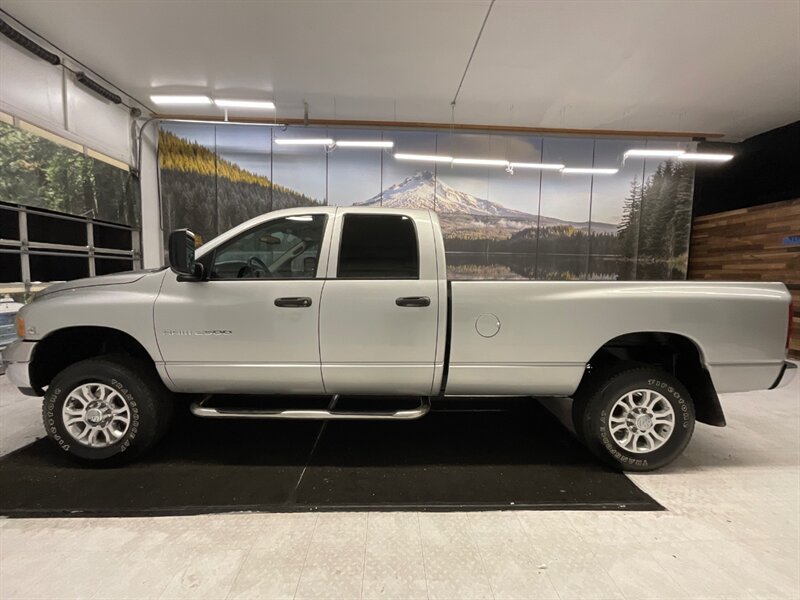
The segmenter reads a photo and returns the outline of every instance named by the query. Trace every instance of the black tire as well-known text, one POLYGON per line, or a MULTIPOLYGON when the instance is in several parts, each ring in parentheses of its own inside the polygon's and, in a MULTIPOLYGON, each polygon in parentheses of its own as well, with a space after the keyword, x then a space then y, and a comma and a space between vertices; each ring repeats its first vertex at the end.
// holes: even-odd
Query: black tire
POLYGON ((128 356, 114 355, 84 360, 67 367, 54 378, 44 397, 42 413, 45 429, 49 438, 72 458, 81 463, 102 466, 112 466, 130 462, 153 446, 166 431, 172 413, 172 399, 152 366, 140 360, 128 356), (68 431, 63 419, 62 410, 71 391, 86 383, 99 383, 111 387, 123 397, 130 411, 130 423, 123 435, 112 443, 103 447, 92 447, 81 442, 68 431))
POLYGON ((595 369, 586 371, 583 379, 578 389, 574 394, 571 409, 571 416, 573 425, 577 436, 580 441, 586 443, 582 422, 582 418, 585 413, 587 405, 590 399, 597 391, 602 384, 609 379, 625 371, 644 366, 639 363, 628 361, 620 361, 607 366, 599 370, 595 369))
POLYGON ((646 366, 632 368, 605 374, 594 375, 593 380, 579 391, 573 403, 573 423, 579 438, 595 456, 614 467, 629 471, 651 471, 667 465, 681 454, 690 440, 695 427, 695 411, 693 402, 687 390, 676 377, 659 368, 646 366), (674 426, 666 441, 659 447, 651 451, 632 452, 621 445, 609 431, 610 412, 618 399, 635 390, 649 390, 659 393, 671 407, 674 413, 674 426))
POLYGON ((585 412, 588 399, 587 395, 579 390, 573 398, 571 412, 572 422, 578 439, 583 443, 585 443, 585 439, 582 427, 582 418, 585 412))

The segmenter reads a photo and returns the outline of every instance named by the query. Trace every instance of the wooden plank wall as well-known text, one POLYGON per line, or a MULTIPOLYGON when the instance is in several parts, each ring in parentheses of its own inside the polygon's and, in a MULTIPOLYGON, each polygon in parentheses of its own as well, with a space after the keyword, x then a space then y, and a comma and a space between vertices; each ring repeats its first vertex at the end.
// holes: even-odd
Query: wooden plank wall
POLYGON ((775 203, 698 217, 693 220, 689 260, 688 279, 762 281, 783 281, 792 293, 794 310, 793 317, 793 335, 790 344, 790 355, 800 358, 800 243, 788 243, 788 236, 800 236, 800 198, 775 203))

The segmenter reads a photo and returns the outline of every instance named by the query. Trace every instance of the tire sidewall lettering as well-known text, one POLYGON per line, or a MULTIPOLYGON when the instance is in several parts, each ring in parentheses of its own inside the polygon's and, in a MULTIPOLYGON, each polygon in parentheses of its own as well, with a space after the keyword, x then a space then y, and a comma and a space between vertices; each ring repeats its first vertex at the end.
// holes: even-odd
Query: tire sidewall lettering
POLYGON ((608 375, 608 379, 598 382, 596 391, 590 393, 584 403, 583 413, 577 417, 579 423, 585 423, 583 431, 587 445, 598 456, 609 460, 620 468, 634 470, 650 470, 660 467, 674 459, 683 449, 688 441, 694 426, 694 412, 691 398, 687 396, 680 382, 665 373, 663 378, 653 375, 654 369, 638 367, 608 375), (631 391, 643 388, 653 390, 664 396, 675 412, 676 423, 672 433, 666 443, 653 451, 641 454, 629 452, 619 446, 611 434, 608 423, 611 409, 619 398, 631 391))
POLYGON ((93 448, 80 444, 72 446, 73 436, 66 430, 61 417, 61 409, 70 391, 83 383, 75 383, 68 392, 61 387, 55 387, 46 394, 43 409, 48 436, 65 452, 74 452, 74 448, 81 448, 81 456, 86 453, 95 453, 110 456, 128 451, 136 438, 139 430, 140 420, 139 407, 131 391, 119 379, 111 377, 108 381, 101 377, 94 378, 94 380, 114 387, 124 398, 128 404, 131 415, 131 422, 128 430, 122 440, 103 448, 93 448))

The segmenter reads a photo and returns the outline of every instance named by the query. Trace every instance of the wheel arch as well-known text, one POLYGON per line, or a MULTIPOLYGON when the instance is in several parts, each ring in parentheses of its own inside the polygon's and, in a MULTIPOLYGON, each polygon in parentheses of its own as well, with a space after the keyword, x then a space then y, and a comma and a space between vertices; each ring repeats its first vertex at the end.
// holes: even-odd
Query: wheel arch
POLYGON ((671 373, 686 387, 694 402, 697 421, 716 426, 725 426, 726 422, 720 402, 706 365, 702 347, 693 339, 683 334, 659 331, 642 331, 622 334, 607 341, 589 359, 583 381, 593 372, 609 370, 626 363, 658 366, 671 373))
POLYGON ((38 341, 29 370, 32 387, 37 393, 42 394, 45 387, 49 385, 53 378, 66 367, 85 359, 110 354, 123 354, 139 358, 155 368, 155 361, 143 345, 130 334, 117 329, 100 326, 74 326, 54 330, 38 341))

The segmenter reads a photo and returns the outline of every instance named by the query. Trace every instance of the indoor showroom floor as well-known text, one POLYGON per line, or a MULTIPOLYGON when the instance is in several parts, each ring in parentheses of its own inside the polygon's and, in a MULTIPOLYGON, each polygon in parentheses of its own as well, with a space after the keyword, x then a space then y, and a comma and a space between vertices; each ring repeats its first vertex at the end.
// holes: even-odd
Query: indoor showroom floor
MULTIPOLYGON (((0 519, 0 598, 344 598, 552 598, 557 599, 594 598, 800 598, 800 382, 780 390, 726 395, 722 399, 729 425, 724 430, 700 425, 683 457, 661 472, 629 476, 667 511, 311 512, 124 518, 0 519)), ((43 435, 39 423, 40 399, 23 397, 0 376, 0 453, 7 454, 43 435)))

